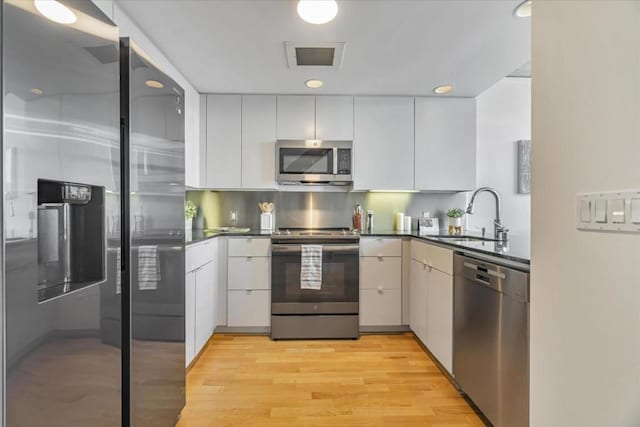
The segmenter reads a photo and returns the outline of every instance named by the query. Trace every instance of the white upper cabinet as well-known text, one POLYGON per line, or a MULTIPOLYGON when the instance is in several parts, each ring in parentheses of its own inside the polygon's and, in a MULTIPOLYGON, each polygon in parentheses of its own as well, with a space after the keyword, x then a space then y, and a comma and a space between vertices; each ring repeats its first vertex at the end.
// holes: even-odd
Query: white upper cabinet
POLYGON ((354 136, 354 190, 410 190, 414 188, 414 99, 407 97, 355 97, 354 136))
POLYGON ((276 189, 275 171, 276 113, 276 96, 268 95, 251 95, 242 97, 242 188, 251 189, 276 189))
POLYGON ((471 98, 415 98, 415 189, 420 190, 445 191, 454 191, 471 190, 476 187, 476 100, 471 98))
POLYGON ((226 188, 235 189, 241 188, 241 95, 207 95, 206 119, 207 123, 206 136, 207 149, 206 164, 206 186, 209 188, 222 189, 226 188))
POLYGON ((344 140, 349 141, 353 140, 353 120, 354 98, 351 96, 317 96, 315 99, 315 138, 323 140, 344 140))
POLYGON ((185 186, 196 188, 206 187, 206 181, 205 174, 206 172, 205 164, 206 144, 206 95, 192 96, 185 95, 185 186))
POLYGON ((277 96, 277 139, 291 139, 298 140, 315 139, 315 96, 293 96, 277 96))

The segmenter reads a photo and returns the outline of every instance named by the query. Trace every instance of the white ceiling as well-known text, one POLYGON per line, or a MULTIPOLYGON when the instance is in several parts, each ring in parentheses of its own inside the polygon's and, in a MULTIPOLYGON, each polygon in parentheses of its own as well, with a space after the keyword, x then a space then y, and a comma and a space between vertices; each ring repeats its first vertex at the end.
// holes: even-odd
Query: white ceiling
POLYGON ((200 92, 233 93, 301 93, 411 95, 433 95, 432 88, 450 82, 455 88, 451 96, 475 96, 530 60, 530 18, 513 18, 512 11, 521 0, 338 0, 339 12, 332 22, 322 25, 307 24, 297 16, 295 0, 224 0, 214 1, 192 0, 120 0, 120 5, 200 92), (337 70, 304 70, 287 68, 284 41, 327 42, 346 42, 343 66, 337 70), (305 87, 304 82, 310 78, 320 78, 326 83, 322 89, 314 90, 305 87))

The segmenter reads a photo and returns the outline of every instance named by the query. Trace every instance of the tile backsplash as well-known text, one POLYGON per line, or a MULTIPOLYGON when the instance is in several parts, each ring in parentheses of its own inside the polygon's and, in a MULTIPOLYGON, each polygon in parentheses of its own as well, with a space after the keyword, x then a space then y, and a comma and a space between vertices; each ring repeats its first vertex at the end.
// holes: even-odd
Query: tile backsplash
POLYGON ((237 227, 260 228, 260 213, 258 202, 274 202, 275 228, 298 227, 350 227, 353 210, 356 203, 361 203, 365 212, 370 209, 374 211, 374 227, 380 230, 393 228, 393 217, 395 213, 402 212, 413 217, 415 226, 415 219, 424 211, 429 211, 432 216, 439 216, 441 227, 446 227, 446 210, 453 207, 466 208, 467 193, 408 193, 346 192, 298 192, 258 191, 217 191, 195 190, 187 192, 187 199, 193 201, 201 210, 205 220, 205 228, 210 228, 231 225, 231 211, 237 212, 237 227))

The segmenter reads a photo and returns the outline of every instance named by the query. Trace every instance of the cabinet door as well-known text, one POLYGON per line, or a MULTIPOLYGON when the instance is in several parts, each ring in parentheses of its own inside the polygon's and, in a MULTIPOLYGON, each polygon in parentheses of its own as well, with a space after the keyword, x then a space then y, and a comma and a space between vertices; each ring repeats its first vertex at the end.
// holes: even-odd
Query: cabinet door
POLYGON ((206 171, 206 184, 208 188, 222 189, 226 188, 237 189, 241 188, 241 95, 208 95, 207 100, 206 127, 207 154, 206 171))
POLYGON ((427 345, 427 301, 428 297, 427 284, 427 271, 425 265, 415 260, 411 260, 410 308, 410 328, 425 346, 427 345))
POLYGON ((212 335, 215 323, 215 282, 216 272, 215 263, 211 262, 202 267, 196 273, 196 286, 195 299, 196 303, 195 316, 195 354, 197 354, 204 346, 212 335))
POLYGON ((407 97, 356 97, 354 113, 354 189, 365 190, 409 190, 414 188, 414 99, 407 97))
POLYGON ((428 274, 427 285, 428 289, 427 304, 427 347, 431 352, 447 370, 450 374, 452 371, 453 311, 453 277, 433 268, 428 274))
POLYGON ((203 179, 205 166, 206 142, 206 95, 192 95, 188 92, 185 96, 185 185, 189 187, 198 188, 205 186, 205 183, 203 179))
POLYGON ((228 327, 268 327, 270 324, 270 314, 271 302, 270 291, 266 290, 228 290, 228 327))
POLYGON ((476 101, 472 98, 415 98, 415 188, 419 190, 453 191, 470 190, 476 188, 476 101))
POLYGON ((381 287, 378 289, 360 289, 360 311, 359 313, 360 325, 365 326, 396 326, 401 325, 401 289, 385 289, 381 287))
POLYGON ((353 115, 354 101, 352 96, 317 96, 315 99, 316 104, 315 125, 315 135, 316 139, 327 140, 353 140, 353 115))
POLYGON ((185 286, 185 366, 189 365, 195 356, 195 296, 196 276, 195 272, 186 273, 185 286))
POLYGON ((315 96, 277 96, 277 139, 293 139, 298 140, 315 139, 315 96))
POLYGON ((276 97, 268 95, 242 96, 242 189, 276 189, 275 174, 275 154, 276 128, 276 97))

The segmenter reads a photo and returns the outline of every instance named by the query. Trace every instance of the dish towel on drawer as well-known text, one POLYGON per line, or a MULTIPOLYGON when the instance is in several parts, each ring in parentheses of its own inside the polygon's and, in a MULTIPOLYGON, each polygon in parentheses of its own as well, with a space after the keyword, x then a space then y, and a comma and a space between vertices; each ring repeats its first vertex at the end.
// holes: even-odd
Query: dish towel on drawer
POLYGON ((156 290, 158 287, 158 283, 160 280, 160 271, 158 247, 154 245, 147 246, 139 246, 138 251, 138 286, 139 290, 156 290))
POLYGON ((321 289, 322 275, 322 245, 301 245, 301 271, 300 275, 301 289, 308 289, 319 290, 321 289))

